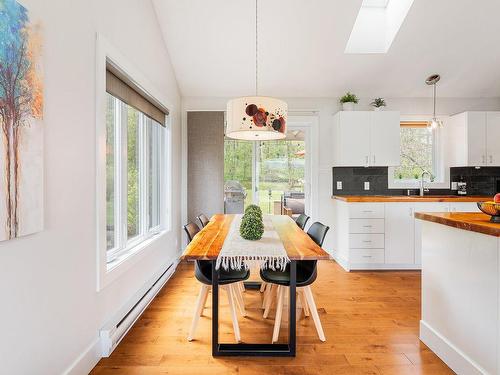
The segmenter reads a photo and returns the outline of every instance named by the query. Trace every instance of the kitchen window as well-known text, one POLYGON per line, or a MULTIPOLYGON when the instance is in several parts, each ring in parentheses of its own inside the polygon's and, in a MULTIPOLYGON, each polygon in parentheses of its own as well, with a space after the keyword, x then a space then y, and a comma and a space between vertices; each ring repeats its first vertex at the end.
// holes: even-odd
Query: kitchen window
POLYGON ((403 121, 400 126, 401 148, 401 166, 389 168, 389 187, 397 188, 406 187, 411 188, 419 186, 421 176, 424 171, 429 172, 431 176, 430 179, 426 176, 426 181, 428 185, 436 185, 443 182, 442 163, 440 142, 438 130, 428 130, 426 122, 420 121, 403 121))
POLYGON ((106 256, 108 264, 121 261, 141 245, 165 229, 166 210, 164 198, 166 194, 165 172, 166 168, 166 113, 158 108, 111 71, 109 69, 106 73, 106 227, 106 256))

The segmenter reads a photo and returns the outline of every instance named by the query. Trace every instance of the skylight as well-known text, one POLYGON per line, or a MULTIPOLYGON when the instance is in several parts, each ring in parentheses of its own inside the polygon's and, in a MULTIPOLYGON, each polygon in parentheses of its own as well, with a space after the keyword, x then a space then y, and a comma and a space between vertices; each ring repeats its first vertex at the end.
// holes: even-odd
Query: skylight
POLYGON ((346 47, 345 53, 352 54, 383 53, 387 53, 405 18, 414 0, 363 0, 362 4, 346 47))

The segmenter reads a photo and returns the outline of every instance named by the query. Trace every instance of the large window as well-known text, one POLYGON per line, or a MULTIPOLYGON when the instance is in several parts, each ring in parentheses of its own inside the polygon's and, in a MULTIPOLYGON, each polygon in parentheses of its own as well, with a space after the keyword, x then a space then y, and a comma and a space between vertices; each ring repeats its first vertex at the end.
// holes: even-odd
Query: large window
POLYGON ((165 179, 165 144, 166 130, 161 124, 137 109, 107 92, 106 121, 106 234, 107 256, 108 262, 115 260, 125 251, 129 250, 158 233, 165 227, 164 213, 165 179))
POLYGON ((414 182, 419 179, 424 171, 428 172, 432 175, 430 179, 432 183, 438 178, 439 171, 437 145, 438 147, 436 132, 430 130, 426 127, 426 123, 415 122, 401 123, 400 133, 401 135, 401 165, 394 169, 394 180, 396 183, 401 182, 414 182))

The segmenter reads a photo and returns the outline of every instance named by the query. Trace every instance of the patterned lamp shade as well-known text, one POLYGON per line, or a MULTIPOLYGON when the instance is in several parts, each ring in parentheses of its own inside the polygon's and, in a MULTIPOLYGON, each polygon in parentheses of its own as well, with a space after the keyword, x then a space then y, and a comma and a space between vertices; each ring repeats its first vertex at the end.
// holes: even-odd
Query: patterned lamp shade
POLYGON ((230 100, 227 104, 227 117, 226 136, 233 139, 244 140, 274 140, 286 138, 286 126, 288 106, 284 101, 270 97, 253 96, 255 97, 243 97, 230 100))

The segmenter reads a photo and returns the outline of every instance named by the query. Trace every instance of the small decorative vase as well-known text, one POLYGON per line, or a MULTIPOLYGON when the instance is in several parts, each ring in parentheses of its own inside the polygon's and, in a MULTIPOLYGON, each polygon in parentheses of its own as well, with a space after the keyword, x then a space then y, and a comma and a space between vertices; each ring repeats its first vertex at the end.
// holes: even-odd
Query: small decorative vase
POLYGON ((346 103, 342 103, 342 107, 343 111, 353 111, 354 109, 354 104, 356 103, 350 102, 344 102, 346 103))

